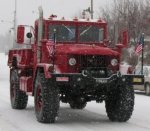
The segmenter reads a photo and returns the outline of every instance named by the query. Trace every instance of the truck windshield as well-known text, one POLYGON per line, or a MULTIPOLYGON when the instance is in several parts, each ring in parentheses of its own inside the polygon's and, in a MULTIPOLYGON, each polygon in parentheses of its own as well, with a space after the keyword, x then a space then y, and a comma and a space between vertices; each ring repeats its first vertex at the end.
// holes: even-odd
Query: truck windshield
POLYGON ((49 25, 49 39, 53 39, 54 35, 54 32, 56 32, 56 41, 61 42, 75 42, 75 34, 76 30, 75 26, 71 25, 57 24, 51 25, 53 24, 49 25))
POLYGON ((100 43, 98 42, 103 41, 104 37, 104 29, 97 26, 89 25, 88 26, 86 25, 84 26, 79 26, 79 42, 89 42, 100 43))

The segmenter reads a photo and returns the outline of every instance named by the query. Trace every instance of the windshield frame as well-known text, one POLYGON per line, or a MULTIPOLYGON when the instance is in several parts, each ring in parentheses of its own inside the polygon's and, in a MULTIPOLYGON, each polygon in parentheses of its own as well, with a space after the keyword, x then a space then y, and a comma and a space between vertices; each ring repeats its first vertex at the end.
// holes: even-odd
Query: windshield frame
MULTIPOLYGON (((69 24, 61 23, 51 23, 48 25, 48 40, 49 38, 50 33, 51 34, 49 26, 50 27, 52 25, 61 26, 67 29, 65 30, 67 30, 70 32, 71 30, 70 31, 68 30, 71 28, 67 28, 68 26, 72 27, 70 26, 74 27, 75 30, 73 36, 74 34, 74 40, 67 40, 67 39, 63 41, 64 40, 60 41, 62 40, 58 41, 56 39, 57 43, 73 43, 77 42, 77 33, 76 35, 77 31, 76 32, 77 28, 75 24, 73 24, 67 23, 69 24)), ((57 39, 57 34, 56 37, 57 39)))
POLYGON ((102 43, 104 41, 105 37, 105 31, 104 27, 98 25, 94 25, 88 24, 90 25, 79 25, 78 28, 78 42, 81 43, 102 43), (99 32, 95 33, 95 35, 90 33, 92 32, 89 30, 93 30, 93 28, 96 32, 97 31, 99 32), (102 36, 101 34, 102 39, 100 39, 100 30, 104 31, 103 32, 102 36), (90 34, 93 35, 92 37, 91 35, 91 39, 90 41, 90 37, 88 37, 90 34), (88 38, 84 40, 84 37, 86 37, 88 38), (95 36, 96 36, 95 39, 96 38, 94 42, 94 37, 95 36), (83 27, 83 31, 82 29, 83 27))
POLYGON ((76 30, 75 35, 75 41, 58 41, 55 43, 64 43, 68 44, 66 43, 71 44, 71 43, 86 44, 99 44, 104 43, 104 40, 107 39, 107 24, 105 23, 92 22, 78 21, 63 21, 57 20, 53 21, 55 20, 51 21, 49 20, 44 24, 46 24, 45 28, 47 36, 46 34, 46 38, 49 39, 49 25, 54 24, 58 25, 57 24, 68 26, 70 25, 71 26, 75 26, 76 30), (82 26, 86 26, 84 25, 91 26, 96 26, 100 28, 103 28, 104 30, 104 35, 103 33, 104 37, 103 35, 103 41, 97 42, 81 42, 79 39, 79 27, 82 26))

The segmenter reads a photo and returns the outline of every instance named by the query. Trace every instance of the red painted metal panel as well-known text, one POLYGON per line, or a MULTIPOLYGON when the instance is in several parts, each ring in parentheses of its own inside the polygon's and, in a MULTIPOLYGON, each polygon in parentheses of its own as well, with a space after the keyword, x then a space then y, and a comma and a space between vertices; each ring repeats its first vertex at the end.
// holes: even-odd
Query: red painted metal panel
POLYGON ((53 65, 50 64, 42 63, 39 64, 38 63, 36 69, 40 68, 39 67, 44 69, 45 78, 51 78, 52 77, 49 70, 49 67, 53 65))
POLYGON ((12 61, 13 57, 16 57, 17 59, 17 64, 19 68, 33 68, 33 53, 32 49, 21 49, 19 50, 10 50, 9 52, 8 65, 11 66, 12 65, 12 61))
POLYGON ((28 92, 32 92, 33 87, 32 84, 33 80, 32 77, 20 77, 20 89, 23 91, 28 92))
POLYGON ((19 44, 23 44, 24 43, 24 39, 25 27, 21 25, 19 27, 18 25, 17 32, 17 43, 19 44))

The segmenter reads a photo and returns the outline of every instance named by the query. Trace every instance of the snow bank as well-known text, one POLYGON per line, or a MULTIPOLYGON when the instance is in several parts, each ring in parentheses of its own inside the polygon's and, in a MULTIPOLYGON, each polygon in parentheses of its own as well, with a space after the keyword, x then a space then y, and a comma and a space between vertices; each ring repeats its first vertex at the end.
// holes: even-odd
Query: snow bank
MULTIPOLYGON (((146 96, 145 96, 139 92, 139 93, 135 95, 135 106, 132 118, 127 122, 125 123, 113 122, 109 121, 107 115, 105 111, 105 105, 104 103, 100 104, 98 104, 94 102, 90 102, 88 103, 86 108, 82 110, 71 110, 68 104, 61 103, 58 121, 54 124, 42 124, 38 122, 37 122, 34 111, 34 99, 33 97, 29 97, 28 105, 26 109, 24 110, 15 110, 11 109, 10 103, 9 88, 9 68, 7 65, 7 59, 8 57, 1 53, 0 54, 0 59, 1 57, 0 64, 0 131, 54 131, 150 131, 150 97, 146 96)), ((123 68, 123 71, 125 71, 126 68, 123 68)))
POLYGON ((8 78, 9 80, 9 67, 7 65, 8 56, 3 53, 0 53, 0 80, 6 80, 8 78))

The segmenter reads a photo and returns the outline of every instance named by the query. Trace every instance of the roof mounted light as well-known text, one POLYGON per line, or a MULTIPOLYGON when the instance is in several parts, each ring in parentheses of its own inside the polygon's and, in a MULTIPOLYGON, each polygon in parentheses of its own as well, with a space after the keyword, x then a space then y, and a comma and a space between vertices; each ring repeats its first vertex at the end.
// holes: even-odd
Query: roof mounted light
POLYGON ((53 18, 57 18, 57 15, 52 14, 49 18, 51 20, 53 20, 53 18))
POLYGON ((63 16, 61 20, 65 20, 65 16, 64 18, 63 16))
POLYGON ((87 18, 87 21, 90 21, 90 18, 87 18))
POLYGON ((74 21, 78 21, 78 18, 76 17, 72 20, 74 21))
POLYGON ((102 22, 102 19, 100 17, 97 22, 102 22))

